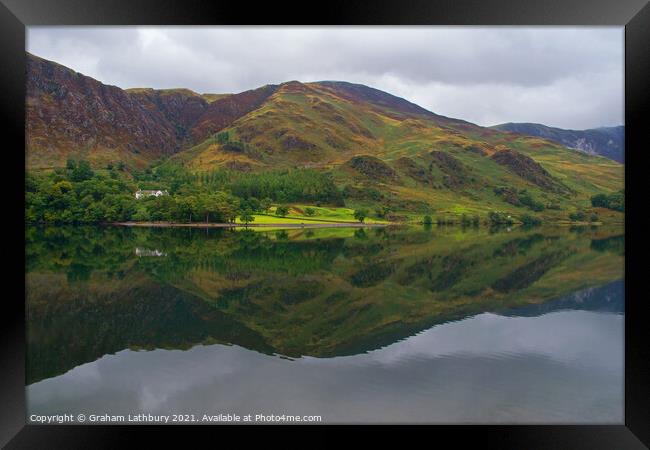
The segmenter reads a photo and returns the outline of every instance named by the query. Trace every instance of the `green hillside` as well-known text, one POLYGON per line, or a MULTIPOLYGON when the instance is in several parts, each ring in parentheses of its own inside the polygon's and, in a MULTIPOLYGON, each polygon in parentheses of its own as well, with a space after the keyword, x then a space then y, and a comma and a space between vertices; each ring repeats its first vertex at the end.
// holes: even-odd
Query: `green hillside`
MULTIPOLYGON (((395 221, 417 221, 427 214, 441 220, 461 220, 462 214, 486 218, 490 212, 500 211, 521 220, 526 214, 551 221, 598 221, 623 222, 622 208, 592 209, 591 196, 616 194, 624 188, 624 166, 608 159, 581 153, 543 139, 483 127, 461 120, 440 116, 406 100, 363 85, 334 81, 307 83, 293 81, 226 95, 198 94, 185 88, 158 90, 143 88, 125 90, 104 84, 55 63, 28 54, 27 117, 27 166, 45 173, 75 166, 69 160, 87 160, 95 170, 120 166, 120 174, 108 173, 121 187, 105 187, 127 197, 130 189, 168 188, 172 195, 209 194, 218 191, 234 195, 242 201, 269 197, 275 204, 329 206, 368 211, 367 217, 395 221), (259 173, 273 172, 263 186, 254 186, 259 173), (286 175, 299 183, 280 180, 286 175)), ((48 221, 74 222, 79 214, 52 213, 49 203, 52 196, 41 190, 50 188, 67 177, 60 173, 45 181, 33 183, 37 207, 50 212, 48 221)), ((128 205, 125 197, 120 199, 119 220, 131 219, 138 205, 128 205)), ((79 203, 86 188, 73 186, 78 199, 69 198, 71 204, 79 203)), ((103 200, 101 190, 86 198, 86 205, 103 200)), ((112 205, 99 205, 97 210, 117 209, 112 205)), ((71 196, 67 187, 60 187, 60 194, 71 196)), ((31 214, 42 222, 46 214, 31 214)))
POLYGON ((590 196, 603 192, 610 193, 623 189, 623 166, 608 159, 581 154, 545 140, 499 132, 461 121, 438 116, 396 97, 364 86, 336 82, 308 83, 290 82, 280 86, 261 107, 236 120, 228 127, 197 145, 172 157, 167 164, 178 164, 194 172, 207 172, 225 168, 242 171, 261 171, 280 168, 312 168, 330 173, 337 185, 347 193, 346 206, 371 208, 386 207, 404 217, 426 214, 486 214, 492 210, 502 210, 521 215, 529 213, 557 220, 565 219, 570 212, 589 207, 590 196))

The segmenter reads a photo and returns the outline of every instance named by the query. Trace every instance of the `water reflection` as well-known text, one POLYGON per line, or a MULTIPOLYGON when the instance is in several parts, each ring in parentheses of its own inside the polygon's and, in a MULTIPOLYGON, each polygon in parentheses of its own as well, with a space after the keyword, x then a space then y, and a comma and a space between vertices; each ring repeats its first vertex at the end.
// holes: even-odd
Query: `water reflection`
POLYGON ((270 232, 177 229, 55 228, 28 230, 27 254, 29 411, 61 411, 149 412, 196 411, 247 413, 251 411, 320 414, 328 421, 521 422, 620 422, 622 418, 622 281, 623 236, 602 229, 578 233, 563 230, 513 229, 509 232, 448 229, 329 229, 270 232), (137 256, 133 248, 155 250, 165 257, 137 256))

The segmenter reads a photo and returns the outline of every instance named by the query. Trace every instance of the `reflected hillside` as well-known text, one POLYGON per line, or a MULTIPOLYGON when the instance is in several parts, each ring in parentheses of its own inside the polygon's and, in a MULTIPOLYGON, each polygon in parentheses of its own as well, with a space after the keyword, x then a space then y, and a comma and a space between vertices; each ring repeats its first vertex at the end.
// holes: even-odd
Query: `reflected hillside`
POLYGON ((624 280, 618 280, 602 286, 588 288, 569 294, 558 299, 538 304, 534 304, 498 312, 500 315, 518 317, 535 317, 554 312, 571 310, 574 311, 589 311, 618 314, 624 314, 624 280))
POLYGON ((524 306, 543 315, 546 310, 540 305, 576 291, 622 279, 624 239, 619 230, 514 229, 500 230, 441 228, 274 230, 261 232, 211 229, 154 229, 59 227, 27 230, 28 384, 124 349, 185 349, 201 343, 233 344, 257 351, 295 357, 304 356, 328 357, 364 352, 395 342, 431 326, 488 311, 500 312, 524 306))

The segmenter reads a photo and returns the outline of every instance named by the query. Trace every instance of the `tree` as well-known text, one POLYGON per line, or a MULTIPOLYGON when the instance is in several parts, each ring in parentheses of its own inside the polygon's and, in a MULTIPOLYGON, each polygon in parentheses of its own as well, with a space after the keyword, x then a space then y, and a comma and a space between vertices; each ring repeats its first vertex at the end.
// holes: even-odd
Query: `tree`
POLYGON ((582 211, 577 211, 569 215, 569 219, 572 221, 578 222, 585 221, 586 219, 586 213, 582 211))
POLYGON ((378 217, 383 218, 387 217, 390 213, 391 212, 391 208, 387 206, 380 206, 375 209, 375 213, 378 217))
POLYGON ((254 197, 250 197, 252 198, 249 198, 249 204, 252 210, 252 211, 257 212, 261 211, 261 201, 254 197))
POLYGON ((266 213, 271 208, 272 204, 272 199, 271 199, 267 197, 260 202, 260 208, 261 212, 266 213))
POLYGON ((311 207, 307 207, 305 210, 305 214, 310 217, 312 217, 317 214, 315 209, 311 207))
POLYGON ((522 190, 519 194, 519 199, 520 203, 526 206, 532 210, 537 212, 541 212, 545 209, 544 204, 537 200, 532 197, 526 190, 522 190))
POLYGON ((534 216, 527 214, 523 214, 520 219, 521 221, 524 226, 537 226, 541 224, 542 223, 541 219, 538 218, 534 216))
POLYGON ((425 215, 423 219, 423 224, 426 225, 431 225, 433 222, 432 217, 428 215, 425 215))
POLYGON ((224 192, 216 192, 208 194, 200 194, 197 198, 196 205, 196 209, 199 214, 205 217, 207 224, 212 216, 216 221, 228 222, 233 222, 237 216, 239 209, 239 203, 238 199, 224 192))
POLYGON ((166 195, 158 197, 152 197, 147 200, 147 205, 151 205, 149 209, 151 215, 153 220, 159 220, 166 221, 171 220, 175 210, 176 210, 176 203, 173 197, 166 195))
POLYGON ((288 216, 289 211, 288 207, 284 206, 280 206, 276 207, 276 215, 278 216, 285 217, 287 214, 288 216))
POLYGON ((48 209, 63 210, 68 209, 74 202, 75 198, 72 184, 68 181, 60 181, 51 186, 48 193, 47 200, 47 205, 48 209))
POLYGON ((70 180, 75 182, 79 182, 91 179, 95 175, 91 168, 89 163, 85 160, 81 160, 72 170, 70 176, 70 180))
POLYGON ((495 211, 490 211, 488 214, 488 219, 491 225, 512 225, 514 222, 512 218, 509 214, 503 212, 495 211))
POLYGON ((64 194, 69 192, 73 190, 73 184, 68 181, 59 181, 53 185, 53 191, 62 193, 64 194))
POLYGON ((223 144, 227 143, 230 139, 229 133, 228 131, 225 131, 218 133, 216 137, 217 141, 219 144, 223 144))
POLYGON ((362 209, 359 209, 354 211, 354 218, 360 222, 362 224, 367 216, 367 211, 362 209))
POLYGON ((190 224, 192 221, 193 215, 198 214, 198 207, 197 198, 192 195, 186 196, 178 197, 175 204, 174 215, 179 221, 183 222, 187 220, 190 224))
POLYGON ((212 197, 208 194, 202 194, 197 197, 196 210, 197 214, 205 217, 206 223, 209 223, 209 218, 210 214, 214 209, 214 205, 212 201, 212 197))
POLYGON ((144 205, 138 205, 136 212, 132 215, 132 219, 136 221, 138 221, 145 222, 150 220, 150 216, 149 213, 144 205))
POLYGON ((593 207, 599 207, 606 208, 620 212, 624 212, 624 205, 625 201, 624 190, 622 190, 608 195, 604 194, 598 194, 591 197, 591 203, 593 207))
POLYGON ((624 190, 621 190, 610 195, 608 199, 608 204, 609 202, 608 208, 616 211, 623 212, 625 211, 625 199, 624 190))
POLYGON ((220 220, 231 223, 235 221, 237 215, 240 210, 239 200, 235 197, 227 193, 223 192, 218 192, 214 194, 217 207, 217 212, 220 220))
POLYGON ((275 198, 276 198, 278 202, 284 202, 289 201, 289 200, 285 192, 281 190, 280 190, 275 194, 275 198))
POLYGON ((598 194, 591 197, 591 203, 593 207, 602 207, 607 208, 609 205, 608 197, 606 194, 600 193, 602 194, 598 194))
POLYGON ((288 234, 286 230, 280 230, 275 233, 276 239, 281 240, 285 240, 289 238, 288 234))
POLYGON ((255 219, 251 210, 249 209, 245 209, 241 214, 240 219, 244 224, 248 225, 248 223, 253 222, 255 219))

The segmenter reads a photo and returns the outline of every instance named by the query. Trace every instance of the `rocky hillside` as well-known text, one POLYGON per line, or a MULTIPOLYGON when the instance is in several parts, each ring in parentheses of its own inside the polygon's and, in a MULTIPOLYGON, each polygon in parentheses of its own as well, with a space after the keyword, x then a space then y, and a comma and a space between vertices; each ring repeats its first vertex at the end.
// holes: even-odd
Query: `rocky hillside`
POLYGON ((568 130, 550 127, 544 125, 531 123, 506 123, 491 127, 494 129, 543 138, 560 144, 569 148, 581 151, 588 154, 602 156, 624 164, 624 145, 625 131, 624 126, 608 127, 602 127, 593 129, 581 130, 568 130))
POLYGON ((60 65, 28 54, 27 59, 26 139, 27 143, 27 162, 29 167, 54 167, 63 165, 69 155, 83 155, 93 160, 106 161, 124 160, 142 164, 163 155, 170 155, 180 149, 179 133, 175 125, 155 101, 155 94, 132 94, 114 86, 109 86, 60 65))
POLYGON ((170 156, 212 132, 230 124, 235 119, 257 107, 264 98, 253 91, 236 95, 198 94, 188 89, 174 89, 156 90, 149 88, 123 90, 115 86, 110 86, 51 61, 27 53, 27 163, 30 168, 50 168, 64 165, 68 157, 83 157, 99 164, 120 161, 142 167, 163 156, 170 156))

